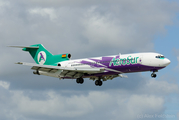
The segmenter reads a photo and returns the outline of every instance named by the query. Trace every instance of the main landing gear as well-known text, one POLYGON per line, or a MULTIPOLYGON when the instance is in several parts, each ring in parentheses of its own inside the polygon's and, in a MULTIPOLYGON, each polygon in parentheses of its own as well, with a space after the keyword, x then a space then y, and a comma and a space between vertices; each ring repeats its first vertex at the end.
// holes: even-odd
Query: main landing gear
MULTIPOLYGON (((98 86, 102 86, 103 82, 102 83, 101 78, 99 78, 99 79, 95 81, 95 85, 98 86)), ((76 81, 78 84, 83 84, 84 83, 84 79, 81 77, 82 78, 77 78, 76 81)))
POLYGON ((77 78, 76 81, 78 84, 83 84, 84 80, 83 78, 77 78))
POLYGON ((103 83, 100 78, 99 79, 95 81, 95 85, 98 86, 102 86, 103 83))
POLYGON ((96 80, 95 83, 96 86, 102 86, 103 82, 100 80, 96 80))

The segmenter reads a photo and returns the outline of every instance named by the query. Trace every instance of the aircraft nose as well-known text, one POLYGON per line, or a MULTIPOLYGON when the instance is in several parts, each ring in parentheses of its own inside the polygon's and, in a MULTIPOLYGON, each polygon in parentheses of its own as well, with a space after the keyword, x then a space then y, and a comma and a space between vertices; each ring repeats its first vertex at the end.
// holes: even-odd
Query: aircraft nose
POLYGON ((170 60, 166 58, 164 61, 164 65, 167 66, 172 62, 170 60))

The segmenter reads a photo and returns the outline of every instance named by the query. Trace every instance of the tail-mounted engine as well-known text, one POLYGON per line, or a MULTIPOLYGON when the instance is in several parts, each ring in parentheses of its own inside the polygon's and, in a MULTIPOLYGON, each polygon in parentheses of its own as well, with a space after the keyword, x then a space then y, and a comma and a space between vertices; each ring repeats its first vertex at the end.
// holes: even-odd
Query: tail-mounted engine
POLYGON ((71 58, 71 54, 67 53, 68 54, 61 54, 61 57, 64 58, 70 59, 71 58))

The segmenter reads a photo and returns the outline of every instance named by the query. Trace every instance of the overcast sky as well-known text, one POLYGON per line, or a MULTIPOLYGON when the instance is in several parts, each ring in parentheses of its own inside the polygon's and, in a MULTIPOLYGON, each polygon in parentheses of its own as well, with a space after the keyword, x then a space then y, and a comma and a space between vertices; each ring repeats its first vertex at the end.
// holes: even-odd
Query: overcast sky
POLYGON ((0 120, 60 120, 100 120, 144 120, 148 119, 157 120, 175 120, 179 119, 179 79, 178 75, 179 69, 179 44, 178 40, 179 36, 179 4, 177 0, 84 0, 25 0, 0 0, 0 54, 1 58, 0 67, 0 120), (72 59, 109 55, 151 51, 161 53, 171 60, 172 62, 168 67, 162 70, 157 73, 158 77, 155 79, 150 78, 150 72, 142 73, 131 73, 127 74, 129 78, 118 78, 104 82, 102 87, 96 87, 93 81, 86 79, 83 85, 76 84, 76 80, 61 80, 54 78, 43 76, 39 76, 33 75, 30 67, 17 65, 13 63, 20 61, 24 62, 34 62, 30 55, 20 49, 9 48, 8 45, 23 45, 28 46, 34 44, 43 44, 51 53, 55 54, 72 53, 72 59))

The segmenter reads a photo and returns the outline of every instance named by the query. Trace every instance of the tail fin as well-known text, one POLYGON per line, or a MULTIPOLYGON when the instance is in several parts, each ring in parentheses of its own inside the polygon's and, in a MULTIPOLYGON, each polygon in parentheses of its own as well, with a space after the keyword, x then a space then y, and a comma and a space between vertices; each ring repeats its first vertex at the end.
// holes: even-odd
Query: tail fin
POLYGON ((34 44, 36 45, 31 45, 30 47, 14 46, 10 46, 13 47, 24 48, 21 50, 26 51, 28 51, 34 60, 37 64, 46 65, 55 65, 55 67, 58 63, 59 62, 69 60, 71 56, 70 54, 66 54, 52 55, 49 51, 48 52, 42 44, 34 44))

